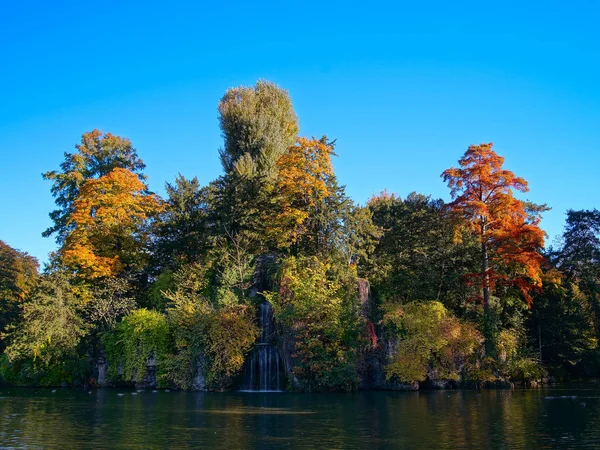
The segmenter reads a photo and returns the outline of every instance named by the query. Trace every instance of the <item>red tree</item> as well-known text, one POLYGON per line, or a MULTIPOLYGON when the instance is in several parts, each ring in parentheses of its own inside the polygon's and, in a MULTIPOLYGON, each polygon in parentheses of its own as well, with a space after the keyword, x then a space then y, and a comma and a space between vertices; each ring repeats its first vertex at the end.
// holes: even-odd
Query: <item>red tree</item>
POLYGON ((539 227, 539 215, 529 214, 527 204, 513 196, 513 190, 528 192, 528 186, 526 181, 503 168, 504 158, 492 151, 493 143, 470 146, 459 162, 459 167, 447 169, 442 175, 444 181, 448 183, 453 201, 450 206, 465 227, 477 236, 481 244, 481 270, 469 277, 481 286, 483 300, 486 344, 486 352, 490 352, 491 331, 489 326, 490 312, 490 292, 494 290, 497 284, 512 285, 518 287, 527 303, 531 304, 531 290, 541 286, 541 269, 544 259, 540 251, 543 247, 545 234, 539 227))

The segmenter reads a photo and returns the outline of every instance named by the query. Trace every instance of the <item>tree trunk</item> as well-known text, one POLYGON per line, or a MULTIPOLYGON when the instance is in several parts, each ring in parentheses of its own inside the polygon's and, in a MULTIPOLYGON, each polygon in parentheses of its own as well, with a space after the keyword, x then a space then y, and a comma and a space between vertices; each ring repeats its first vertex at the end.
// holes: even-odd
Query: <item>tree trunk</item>
POLYGON ((484 316, 484 328, 485 350, 486 356, 493 356, 494 352, 493 339, 492 335, 493 331, 492 326, 492 320, 490 308, 490 284, 489 267, 487 243, 486 243, 483 235, 484 231, 482 226, 482 239, 481 243, 482 261, 482 281, 484 316))
POLYGON ((538 335, 539 355, 539 359, 540 365, 542 362, 542 343, 541 328, 541 324, 539 320, 539 314, 538 317, 538 335))

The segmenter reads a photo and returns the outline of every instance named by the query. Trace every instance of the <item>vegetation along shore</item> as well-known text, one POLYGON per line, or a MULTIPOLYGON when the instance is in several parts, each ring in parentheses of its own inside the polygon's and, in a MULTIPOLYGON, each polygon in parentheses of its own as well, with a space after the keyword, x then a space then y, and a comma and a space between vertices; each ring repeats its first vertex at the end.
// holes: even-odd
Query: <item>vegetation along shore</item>
POLYGON ((346 195, 334 172, 335 141, 322 137, 300 137, 297 117, 288 93, 271 82, 259 81, 253 86, 228 89, 217 106, 223 143, 219 153, 224 173, 208 185, 180 176, 167 185, 164 199, 151 191, 144 173, 145 165, 132 141, 97 129, 85 133, 57 169, 45 173, 57 205, 45 236, 56 239, 57 248, 42 271, 36 259, 0 240, 0 382, 20 386, 127 386, 192 390, 339 391, 460 387, 503 387, 600 375, 600 211, 569 210, 560 246, 547 248, 540 219, 549 206, 527 202, 528 182, 507 169, 492 143, 469 146, 455 165, 440 174, 449 187, 450 203, 414 192, 402 197, 384 191, 361 206, 346 195))

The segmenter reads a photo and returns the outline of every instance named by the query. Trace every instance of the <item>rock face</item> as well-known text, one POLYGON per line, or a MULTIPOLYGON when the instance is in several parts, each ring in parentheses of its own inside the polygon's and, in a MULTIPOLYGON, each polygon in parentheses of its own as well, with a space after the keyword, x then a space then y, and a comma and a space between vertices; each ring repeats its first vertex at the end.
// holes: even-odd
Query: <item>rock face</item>
POLYGON ((370 286, 369 282, 364 279, 359 279, 357 285, 357 290, 359 302, 361 306, 360 312, 367 325, 367 333, 370 337, 372 344, 358 355, 357 368, 359 383, 359 389, 370 389, 404 391, 414 391, 419 389, 419 383, 403 383, 396 381, 386 379, 384 369, 391 356, 395 350, 397 342, 384 335, 380 330, 378 331, 375 326, 369 319, 371 315, 372 301, 370 286))
POLYGON ((108 380, 107 374, 108 368, 108 363, 105 357, 101 356, 98 360, 96 366, 96 382, 99 387, 105 387, 109 385, 108 380))
POLYGON ((206 391, 207 389, 206 384, 206 380, 204 374, 204 360, 203 355, 199 355, 196 367, 196 373, 193 379, 191 389, 195 391, 206 391))
POLYGON ((146 370, 140 381, 135 383, 135 389, 153 389, 158 387, 157 374, 156 359, 154 355, 151 355, 148 359, 146 366, 146 370))
POLYGON ((361 306, 361 313, 364 318, 368 318, 370 310, 370 284, 368 280, 364 279, 358 279, 357 288, 359 301, 361 306))

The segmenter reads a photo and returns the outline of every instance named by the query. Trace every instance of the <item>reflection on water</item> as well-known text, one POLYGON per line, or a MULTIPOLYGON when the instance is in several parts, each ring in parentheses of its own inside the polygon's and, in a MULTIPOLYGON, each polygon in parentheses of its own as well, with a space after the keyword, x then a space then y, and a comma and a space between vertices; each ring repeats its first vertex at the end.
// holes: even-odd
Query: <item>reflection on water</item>
POLYGON ((600 387, 569 386, 536 390, 489 391, 385 392, 362 392, 355 394, 274 394, 240 393, 210 394, 179 392, 141 392, 118 390, 98 390, 94 391, 68 390, 0 389, 0 447, 64 448, 231 448, 425 448, 600 448, 600 387))

